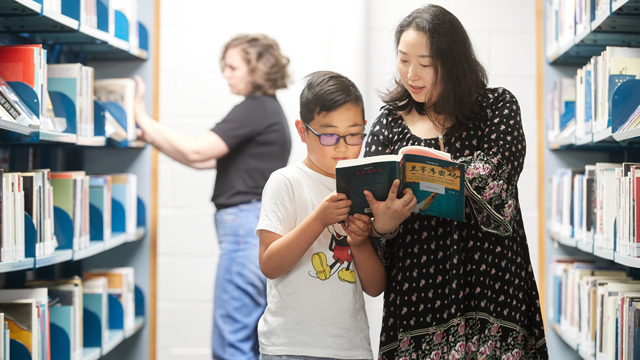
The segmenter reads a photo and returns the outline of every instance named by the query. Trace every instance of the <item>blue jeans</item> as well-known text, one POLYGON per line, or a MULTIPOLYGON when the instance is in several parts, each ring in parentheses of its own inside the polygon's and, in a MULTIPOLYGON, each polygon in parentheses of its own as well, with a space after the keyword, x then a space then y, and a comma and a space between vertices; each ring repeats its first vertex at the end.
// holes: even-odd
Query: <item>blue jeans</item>
POLYGON ((261 202, 254 202, 237 206, 218 210, 215 215, 215 221, 220 247, 220 256, 217 272, 214 299, 212 347, 213 359, 230 360, 259 359, 259 348, 257 334, 257 324, 266 306, 266 278, 262 273, 259 266, 259 241, 255 234, 260 212, 261 202))
MULTIPOLYGON (((310 356, 290 355, 271 355, 261 354, 260 356, 260 360, 341 360, 337 358, 312 357, 310 356)), ((368 359, 364 359, 362 360, 366 360, 368 359)))

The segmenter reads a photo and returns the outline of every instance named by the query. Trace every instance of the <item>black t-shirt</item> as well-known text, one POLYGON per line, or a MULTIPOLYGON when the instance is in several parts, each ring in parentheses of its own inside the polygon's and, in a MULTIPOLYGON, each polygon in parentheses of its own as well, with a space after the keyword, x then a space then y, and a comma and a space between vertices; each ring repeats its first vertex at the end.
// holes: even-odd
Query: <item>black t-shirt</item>
POLYGON ((291 147, 291 139, 287 121, 279 102, 275 96, 263 95, 248 95, 244 101, 234 107, 227 116, 211 130, 223 139, 229 149, 229 153, 217 161, 217 173, 212 200, 218 209, 230 207, 261 200, 263 188, 272 172, 287 165, 291 147))

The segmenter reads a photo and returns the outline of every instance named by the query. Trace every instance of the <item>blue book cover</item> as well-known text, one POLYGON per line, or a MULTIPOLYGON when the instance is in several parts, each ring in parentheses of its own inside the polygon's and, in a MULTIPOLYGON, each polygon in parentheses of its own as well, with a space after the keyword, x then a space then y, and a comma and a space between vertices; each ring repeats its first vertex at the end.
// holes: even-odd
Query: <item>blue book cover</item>
POLYGON ((585 74, 585 134, 588 135, 592 134, 592 126, 591 121, 593 117, 592 108, 592 91, 591 74, 591 70, 587 70, 585 74))
POLYGON ((561 310, 562 288, 562 276, 555 275, 553 278, 553 283, 555 290, 553 293, 553 301, 554 313, 552 314, 554 323, 560 324, 562 309, 561 310))
POLYGON ((75 342, 74 340, 76 336, 74 331, 73 306, 54 306, 49 309, 49 317, 50 323, 59 326, 68 336, 70 341, 70 345, 69 354, 72 354, 75 346, 75 342))
POLYGON ((612 127, 612 101, 614 94, 615 90, 624 82, 631 79, 635 79, 635 75, 614 74, 609 75, 608 103, 609 107, 608 112, 607 127, 612 127))
POLYGON ((634 350, 633 359, 640 359, 640 327, 636 327, 635 329, 634 340, 634 350))
POLYGON ((398 155, 385 155, 361 159, 340 161, 336 167, 336 188, 338 193, 344 193, 352 202, 350 214, 358 213, 373 216, 363 193, 364 189, 370 191, 378 201, 386 200, 394 180, 398 178, 401 182, 397 197, 402 197, 403 189, 410 188, 418 201, 414 212, 460 221, 464 221, 464 181, 466 166, 450 159, 450 155, 433 149, 415 146, 411 146, 402 149, 398 155))
POLYGON ((126 208, 127 202, 127 185, 125 184, 118 184, 114 183, 113 185, 112 183, 112 196, 113 200, 117 200, 125 209, 125 213, 126 213, 127 207, 126 208))
POLYGON ((369 158, 340 161, 336 168, 336 191, 347 195, 352 202, 350 213, 352 215, 358 213, 373 216, 371 210, 363 192, 365 190, 369 190, 377 201, 386 201, 392 184, 395 179, 400 179, 400 164, 396 155, 385 155, 369 158))
POLYGON ((411 189, 417 200, 417 208, 414 212, 460 221, 464 221, 464 191, 465 165, 453 161, 412 154, 405 154, 401 164, 402 180, 402 187, 411 189))

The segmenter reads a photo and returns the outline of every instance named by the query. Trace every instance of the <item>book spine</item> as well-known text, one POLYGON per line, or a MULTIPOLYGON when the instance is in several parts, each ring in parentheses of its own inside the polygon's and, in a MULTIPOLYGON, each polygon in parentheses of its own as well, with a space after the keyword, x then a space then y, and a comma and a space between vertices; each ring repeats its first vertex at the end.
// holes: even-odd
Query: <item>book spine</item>
POLYGON ((397 196, 398 198, 402 198, 404 192, 406 181, 406 176, 405 172, 404 159, 403 159, 399 162, 398 163, 397 168, 397 172, 399 176, 400 183, 397 196))
POLYGON ((21 113, 12 103, 6 96, 3 92, 0 91, 0 104, 9 114, 13 119, 17 121, 21 114, 21 113))

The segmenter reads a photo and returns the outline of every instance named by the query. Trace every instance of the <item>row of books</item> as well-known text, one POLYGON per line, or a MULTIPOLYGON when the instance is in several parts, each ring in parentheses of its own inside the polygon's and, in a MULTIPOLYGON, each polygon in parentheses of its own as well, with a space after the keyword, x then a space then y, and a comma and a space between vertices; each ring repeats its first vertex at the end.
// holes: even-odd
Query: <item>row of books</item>
POLYGON ((590 32, 592 21, 601 16, 611 14, 612 0, 551 0, 546 2, 545 7, 546 31, 546 51, 547 57, 552 58, 558 51, 574 44, 576 36, 590 32))
MULTIPOLYGON (((603 132, 612 127, 612 101, 615 90, 624 82, 635 78, 640 68, 640 48, 614 47, 609 46, 600 55, 592 57, 586 65, 578 69, 575 78, 566 77, 558 80, 549 95, 550 139, 573 137, 579 139, 603 132)), ((635 129, 640 125, 640 104, 633 104, 634 107, 638 107, 637 111, 627 117, 624 124, 612 130, 617 132, 635 129)))
POLYGON ((132 267, 109 269, 96 269, 85 272, 82 279, 76 276, 70 279, 27 281, 24 289, 0 289, 0 310, 3 314, 9 337, 28 350, 32 359, 48 360, 58 358, 59 354, 51 354, 51 344, 55 343, 59 348, 62 343, 58 334, 51 332, 51 325, 55 325, 69 337, 69 353, 71 359, 82 359, 83 355, 85 312, 90 312, 93 318, 97 318, 101 326, 101 343, 105 344, 109 338, 109 296, 115 297, 121 304, 123 311, 123 324, 125 333, 132 334, 135 327, 135 275, 132 267))
MULTIPOLYGON (((81 27, 84 26, 95 29, 99 28, 98 20, 99 14, 99 9, 105 9, 108 15, 107 29, 102 29, 107 31, 111 36, 115 36, 115 10, 124 14, 127 18, 129 25, 129 41, 132 47, 138 47, 139 37, 138 31, 137 0, 75 0, 79 1, 80 11, 78 20, 81 27)), ((44 8, 48 12, 56 14, 61 14, 63 9, 61 0, 44 0, 42 4, 44 8)))
POLYGON ((593 165, 586 165, 584 169, 559 169, 552 178, 551 195, 551 231, 564 237, 572 238, 587 247, 593 244, 597 249, 612 250, 619 254, 634 257, 640 257, 640 204, 637 199, 640 188, 640 163, 597 163, 593 165))
POLYGON ((2 194, 1 217, 2 231, 0 235, 1 262, 10 262, 25 259, 25 213, 28 214, 36 231, 36 241, 35 254, 37 258, 51 255, 59 245, 58 241, 71 242, 65 246, 76 251, 88 248, 91 240, 110 240, 113 226, 112 217, 112 204, 114 199, 123 206, 125 222, 123 231, 131 235, 135 234, 137 222, 137 178, 135 174, 87 175, 84 171, 54 172, 46 169, 17 173, 6 173, 0 169, 2 177, 2 194), (72 239, 59 239, 55 236, 54 207, 59 208, 70 220, 72 229, 68 229, 72 235, 72 239), (101 217, 93 220, 97 230, 91 231, 92 216, 101 217), (92 215, 91 206, 95 209, 92 215))
POLYGON ((50 170, 37 170, 21 173, 7 173, 0 169, 2 196, 2 215, 0 219, 2 226, 2 230, 0 234, 0 262, 7 262, 18 261, 25 258, 25 213, 29 215, 36 230, 36 240, 35 253, 36 257, 51 255, 57 246, 56 239, 54 235, 53 216, 53 191, 50 180, 50 170))
POLYGON ((105 122, 106 136, 119 140, 136 140, 135 124, 133 113, 135 90, 135 83, 131 78, 94 80, 94 68, 78 64, 46 64, 46 50, 39 44, 36 45, 0 46, 0 104, 0 119, 11 121, 43 130, 62 132, 68 131, 66 117, 55 115, 64 113, 61 109, 56 109, 56 104, 50 92, 62 93, 74 103, 76 128, 74 134, 85 137, 94 136, 94 100, 117 103, 123 109, 126 116, 125 127, 120 125, 111 112, 107 111, 105 122), (35 114, 24 105, 24 100, 5 82, 21 82, 33 89, 39 102, 39 114, 35 114))
POLYGON ((550 276, 549 307, 551 319, 567 336, 574 338, 581 351, 585 351, 588 355, 611 360, 631 360, 640 357, 640 281, 630 278, 625 269, 598 264, 586 259, 567 258, 554 260, 550 268, 550 276))

